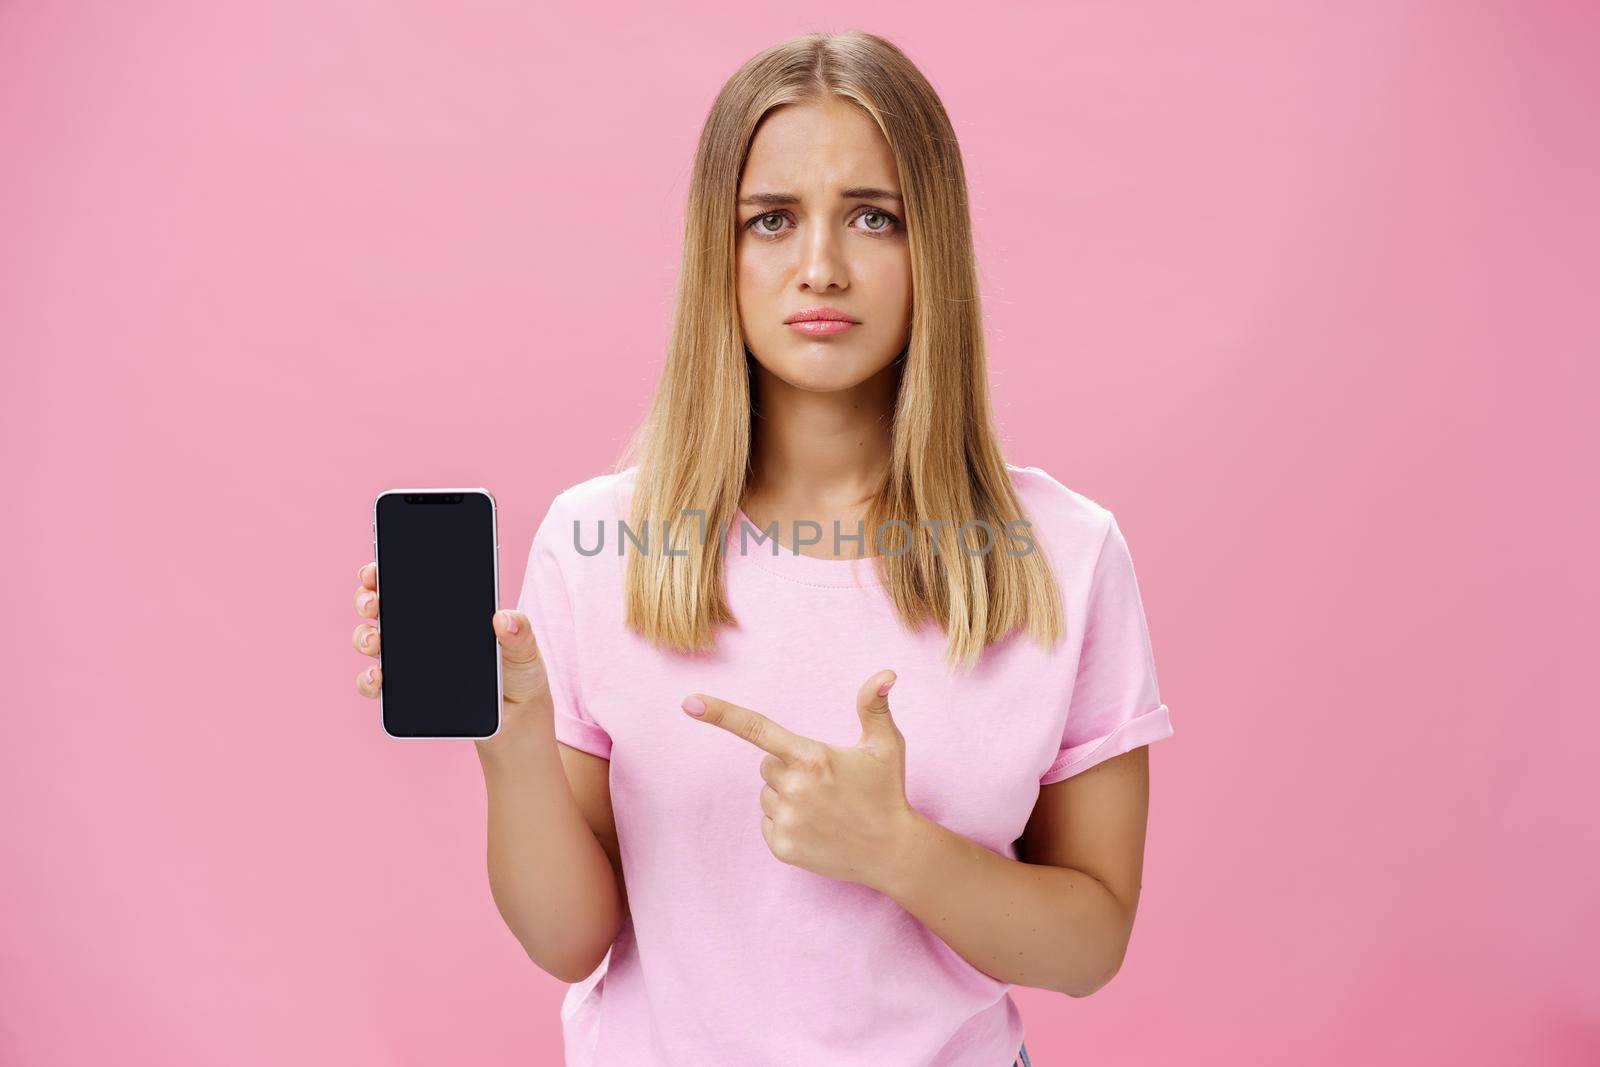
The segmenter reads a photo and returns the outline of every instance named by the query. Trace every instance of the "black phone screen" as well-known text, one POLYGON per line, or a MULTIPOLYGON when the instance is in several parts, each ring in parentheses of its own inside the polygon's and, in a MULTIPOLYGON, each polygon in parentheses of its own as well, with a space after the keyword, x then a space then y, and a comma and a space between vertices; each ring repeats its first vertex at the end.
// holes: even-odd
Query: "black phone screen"
POLYGON ((497 527, 493 497, 484 489, 457 490, 392 490, 380 494, 375 503, 374 528, 382 678, 380 694, 384 730, 398 738, 487 738, 498 732, 500 717, 500 652, 491 619, 498 607, 497 527))

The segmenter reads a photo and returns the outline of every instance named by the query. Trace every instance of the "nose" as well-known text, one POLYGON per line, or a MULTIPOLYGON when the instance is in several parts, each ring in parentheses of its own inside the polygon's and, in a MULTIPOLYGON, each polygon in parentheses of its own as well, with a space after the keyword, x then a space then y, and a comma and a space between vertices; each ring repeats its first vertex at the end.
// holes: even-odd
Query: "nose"
POLYGON ((801 262, 799 268, 799 280, 812 290, 820 292, 835 288, 844 288, 848 283, 848 276, 839 245, 838 237, 830 226, 815 224, 805 236, 802 243, 801 262))

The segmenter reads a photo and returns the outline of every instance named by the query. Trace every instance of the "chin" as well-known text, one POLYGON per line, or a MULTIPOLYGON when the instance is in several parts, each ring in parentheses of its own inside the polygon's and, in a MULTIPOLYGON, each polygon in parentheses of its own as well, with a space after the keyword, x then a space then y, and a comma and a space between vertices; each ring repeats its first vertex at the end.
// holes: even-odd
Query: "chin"
POLYGON ((775 356, 770 365, 772 372, 798 386, 810 388, 846 388, 867 380, 894 362, 901 348, 887 348, 884 339, 862 333, 860 327, 849 335, 821 340, 784 335, 767 350, 775 356), (826 383, 813 386, 811 382, 826 383))
POLYGON ((835 370, 815 369, 798 369, 777 375, 794 388, 805 391, 822 393, 841 391, 851 388, 864 380, 863 376, 857 376, 842 374, 835 370))
POLYGON ((847 351, 842 346, 812 345, 810 351, 787 354, 780 364, 772 368, 775 374, 796 388, 820 392, 836 391, 851 388, 868 379, 880 369, 858 354, 847 351))

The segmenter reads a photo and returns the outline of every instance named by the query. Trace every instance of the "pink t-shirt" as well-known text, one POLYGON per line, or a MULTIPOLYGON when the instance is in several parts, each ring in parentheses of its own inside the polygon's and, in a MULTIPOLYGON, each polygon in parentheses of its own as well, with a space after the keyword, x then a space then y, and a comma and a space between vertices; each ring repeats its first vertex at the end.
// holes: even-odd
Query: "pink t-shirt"
MULTIPOLYGON (((721 628, 716 652, 698 659, 657 650, 623 624, 624 557, 617 548, 637 467, 592 478, 557 494, 534 539, 520 598, 547 661, 559 742, 610 759, 610 786, 631 913, 595 973, 569 989, 561 1011, 567 1067, 610 1067, 617 1064, 1009 1067, 1024 1039, 1023 1024, 1007 984, 975 968, 891 898, 873 889, 815 874, 774 858, 761 834, 761 749, 681 711, 682 697, 703 691, 760 711, 793 731, 825 742, 853 746, 860 736, 856 692, 868 676, 886 667, 898 674, 890 708, 906 740, 906 796, 921 813, 1011 859, 1042 786, 1171 734, 1128 547, 1110 511, 1035 468, 1008 465, 1038 545, 1046 551, 1064 595, 1066 634, 1048 654, 1023 633, 990 647, 971 675, 951 675, 942 661, 946 637, 937 626, 913 635, 903 627, 871 561, 831 560, 774 549, 742 513, 727 531, 727 592, 738 626, 721 628)), ((793 542, 792 525, 784 520, 777 540, 793 542)))

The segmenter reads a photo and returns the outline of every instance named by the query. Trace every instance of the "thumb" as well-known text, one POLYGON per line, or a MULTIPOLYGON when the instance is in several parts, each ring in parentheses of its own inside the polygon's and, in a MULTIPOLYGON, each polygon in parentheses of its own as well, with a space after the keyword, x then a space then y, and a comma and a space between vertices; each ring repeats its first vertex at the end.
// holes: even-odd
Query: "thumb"
POLYGON ((871 676, 858 692, 858 713, 861 723, 863 741, 898 745, 902 743, 902 738, 890 710, 887 693, 898 677, 892 670, 885 670, 871 676))
POLYGON ((506 698, 510 700, 524 699, 545 685, 543 665, 531 624, 526 614, 520 611, 506 609, 494 613, 493 628, 502 651, 503 682, 506 698))

